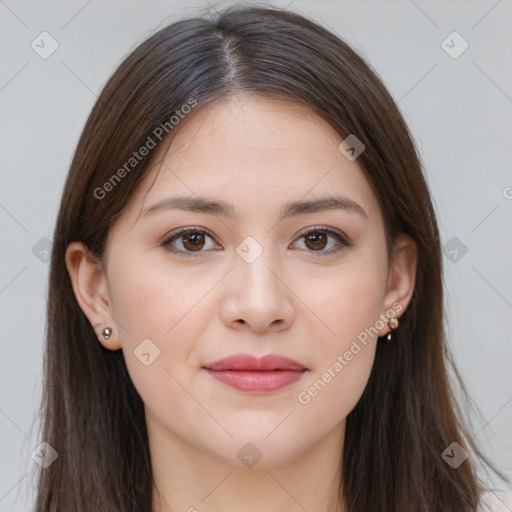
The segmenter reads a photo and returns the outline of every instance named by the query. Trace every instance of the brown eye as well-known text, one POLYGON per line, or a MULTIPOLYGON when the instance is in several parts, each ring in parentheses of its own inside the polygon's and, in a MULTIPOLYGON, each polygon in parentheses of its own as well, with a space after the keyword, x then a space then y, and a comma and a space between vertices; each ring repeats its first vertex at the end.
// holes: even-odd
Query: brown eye
POLYGON ((182 241, 183 245, 186 249, 191 251, 200 250, 204 246, 205 242, 205 238, 204 233, 192 232, 190 234, 186 234, 182 235, 182 241))
POLYGON ((305 235, 306 245, 309 249, 316 250, 320 250, 324 249, 327 244, 328 237, 324 232, 314 231, 309 234, 305 235))
POLYGON ((342 251, 352 245, 343 235, 331 229, 317 227, 301 234, 298 240, 304 240, 305 250, 315 256, 328 256, 342 251), (337 244, 332 244, 331 239, 338 242, 337 244))
POLYGON ((185 256, 199 256, 203 253, 214 247, 213 238, 204 228, 192 228, 183 228, 171 234, 162 244, 168 250, 173 253, 185 256), (210 246, 208 246, 208 239, 211 239, 210 246))
MULTIPOLYGON (((182 228, 171 234, 162 244, 169 252, 184 256, 200 256, 205 253, 216 248, 213 237, 208 231, 202 228, 197 228, 189 227, 187 228, 182 228), (208 239, 212 240, 208 246, 208 239)), ((331 229, 325 228, 314 228, 302 234, 297 240, 304 240, 305 250, 309 253, 316 256, 328 256, 343 251, 344 249, 352 246, 343 235, 331 229), (339 242, 333 244, 333 240, 339 242)))

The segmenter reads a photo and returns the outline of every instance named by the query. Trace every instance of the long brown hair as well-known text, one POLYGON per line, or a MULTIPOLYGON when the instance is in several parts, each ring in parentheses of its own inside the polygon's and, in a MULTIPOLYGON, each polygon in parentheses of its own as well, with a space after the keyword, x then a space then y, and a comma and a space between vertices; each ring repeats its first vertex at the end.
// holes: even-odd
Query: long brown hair
POLYGON ((98 342, 94 330, 75 299, 65 262, 65 251, 71 241, 83 241, 96 256, 104 257, 110 224, 119 216, 152 163, 151 155, 138 162, 104 193, 106 183, 152 137, 159 147, 171 139, 173 133, 156 141, 155 130, 193 98, 197 109, 239 91, 275 99, 288 99, 309 107, 328 122, 343 138, 354 133, 367 148, 357 159, 375 192, 383 214, 389 250, 397 233, 404 232, 416 242, 419 256, 414 296, 390 344, 379 343, 370 379, 362 397, 347 419, 340 489, 350 512, 475 511, 482 488, 473 461, 486 461, 465 429, 448 379, 450 357, 446 347, 443 325, 442 255, 434 207, 410 133, 390 94, 370 67, 342 40, 324 28, 298 14, 276 8, 235 7, 212 17, 184 20, 165 27, 143 42, 123 61, 103 89, 85 125, 67 177, 54 234, 49 289, 43 401, 41 407, 43 425, 42 438, 57 451, 59 458, 39 475, 36 512, 86 511, 147 512, 151 511, 152 474, 143 403, 129 377, 121 351, 108 351, 98 342), (442 459, 442 452, 454 441, 470 452, 472 456, 455 470, 442 459))

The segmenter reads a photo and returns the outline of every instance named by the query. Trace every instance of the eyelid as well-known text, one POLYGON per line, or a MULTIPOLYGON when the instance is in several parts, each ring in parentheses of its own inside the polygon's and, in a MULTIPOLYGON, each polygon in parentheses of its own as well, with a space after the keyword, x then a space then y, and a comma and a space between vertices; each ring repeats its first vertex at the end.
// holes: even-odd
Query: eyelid
MULTIPOLYGON (((186 226, 188 227, 179 228, 166 235, 164 239, 161 243, 162 246, 166 246, 170 244, 173 240, 178 238, 182 234, 190 232, 195 232, 207 235, 215 241, 215 237, 210 231, 205 228, 197 226, 186 226)), ((206 252, 204 251, 197 251, 200 252, 206 252)))
POLYGON ((318 231, 326 232, 327 233, 336 235, 347 247, 351 247, 353 245, 348 236, 342 231, 328 226, 318 225, 313 225, 315 226, 310 226, 302 230, 295 236, 294 241, 301 237, 311 232, 318 231))
MULTIPOLYGON (((313 257, 325 257, 339 252, 354 245, 352 243, 344 232, 328 226, 315 225, 304 228, 296 235, 292 244, 309 233, 317 231, 326 233, 331 236, 333 235, 337 238, 339 242, 338 246, 326 251, 305 251, 313 257)), ((189 232, 194 232, 204 234, 208 236, 217 243, 215 237, 208 229, 197 226, 188 226, 173 230, 160 244, 172 253, 182 255, 186 257, 197 257, 212 250, 189 251, 185 251, 177 249, 168 249, 169 245, 182 234, 189 232)))

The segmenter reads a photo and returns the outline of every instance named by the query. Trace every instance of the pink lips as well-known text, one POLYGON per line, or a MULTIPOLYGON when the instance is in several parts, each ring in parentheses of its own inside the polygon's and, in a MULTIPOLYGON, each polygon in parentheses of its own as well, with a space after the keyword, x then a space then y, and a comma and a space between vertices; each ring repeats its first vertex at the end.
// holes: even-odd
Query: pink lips
POLYGON ((208 364, 203 367, 211 376, 223 383, 241 391, 256 392, 267 392, 274 391, 291 384, 299 380, 307 368, 292 359, 277 355, 267 355, 260 359, 248 354, 242 354, 224 358, 214 363, 208 364))

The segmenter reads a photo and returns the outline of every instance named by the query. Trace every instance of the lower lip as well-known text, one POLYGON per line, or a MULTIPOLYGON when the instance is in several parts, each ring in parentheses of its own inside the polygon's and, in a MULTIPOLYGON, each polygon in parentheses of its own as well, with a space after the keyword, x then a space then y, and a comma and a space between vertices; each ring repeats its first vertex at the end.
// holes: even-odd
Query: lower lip
POLYGON ((250 392, 269 392, 277 390, 298 381, 306 370, 299 371, 287 370, 263 371, 236 371, 232 370, 218 371, 207 369, 205 370, 214 378, 225 384, 238 390, 250 392))

